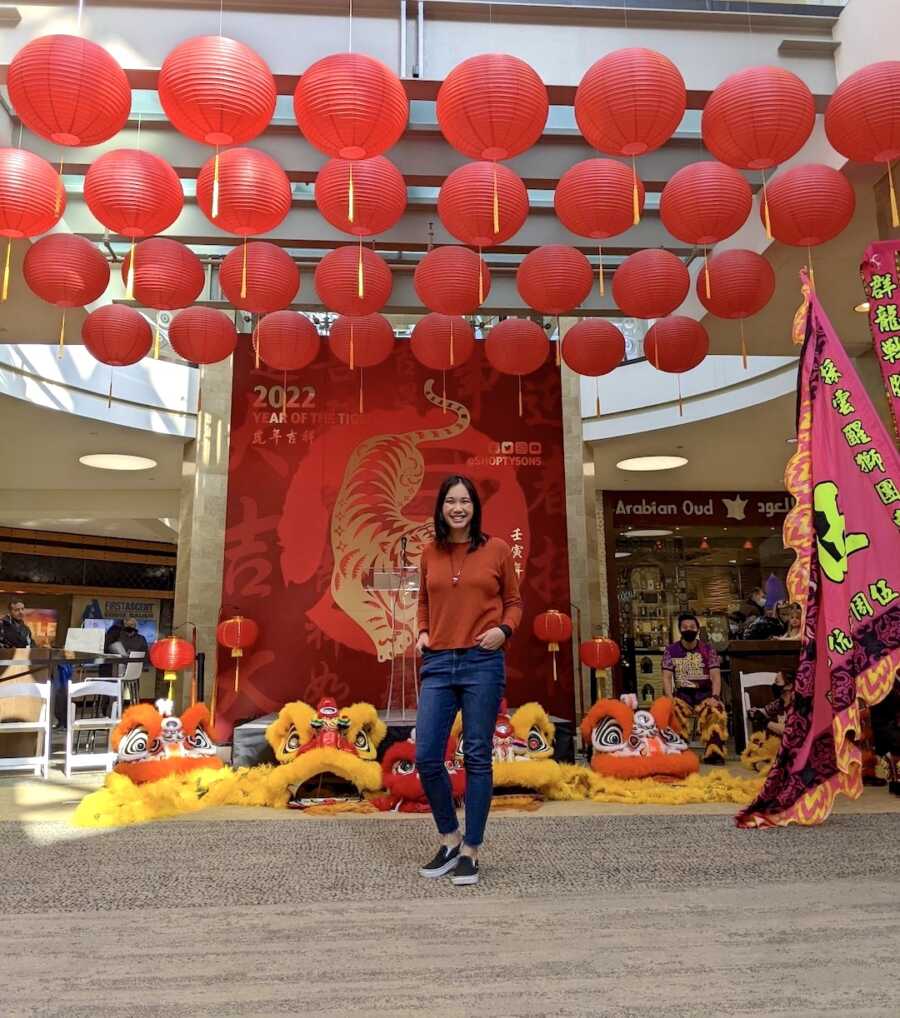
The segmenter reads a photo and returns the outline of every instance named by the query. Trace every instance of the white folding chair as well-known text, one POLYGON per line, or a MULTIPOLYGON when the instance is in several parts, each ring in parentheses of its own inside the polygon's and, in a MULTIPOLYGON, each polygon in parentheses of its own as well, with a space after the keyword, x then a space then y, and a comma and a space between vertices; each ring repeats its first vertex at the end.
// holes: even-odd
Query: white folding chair
MULTIPOLYGON (((14 683, 0 684, 0 700, 10 700, 17 698, 39 701, 38 718, 33 720, 0 720, 0 734, 33 734, 36 741, 34 755, 23 757, 0 757, 0 770, 32 770, 34 775, 47 778, 48 774, 50 749, 50 706, 51 684, 47 683, 14 683)), ((33 713, 27 710, 22 713, 33 713)))
POLYGON ((770 687, 774 681, 776 673, 772 672, 744 673, 739 674, 739 683, 741 695, 741 702, 745 745, 748 744, 752 731, 749 719, 750 710, 753 705, 749 693, 749 688, 760 686, 770 687))
POLYGON ((118 681, 121 683, 122 695, 122 701, 131 706, 140 702, 140 680, 143 669, 144 652, 134 651, 127 654, 130 660, 124 667, 118 681))
POLYGON ((121 686, 119 680, 103 681, 91 681, 70 683, 68 687, 64 774, 69 777, 73 768, 102 767, 111 772, 116 755, 109 745, 110 736, 121 716, 122 697, 121 686), (94 752, 93 743, 98 733, 105 735, 106 749, 101 752, 94 752), (75 751, 82 732, 87 735, 90 747, 86 752, 75 751), (78 717, 79 707, 89 714, 78 717), (108 703, 108 712, 100 712, 108 703))

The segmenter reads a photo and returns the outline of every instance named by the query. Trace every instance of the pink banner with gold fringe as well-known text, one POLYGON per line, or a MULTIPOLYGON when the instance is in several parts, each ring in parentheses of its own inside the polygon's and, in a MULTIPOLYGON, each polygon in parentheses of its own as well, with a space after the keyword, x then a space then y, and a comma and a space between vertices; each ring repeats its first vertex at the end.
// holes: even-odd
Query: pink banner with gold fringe
POLYGON ((737 816, 739 827, 821 823, 829 814, 838 791, 855 798, 862 792, 861 753, 854 740, 860 731, 859 702, 878 703, 891 690, 900 659, 900 458, 818 299, 805 282, 806 312, 796 323, 806 326, 798 380, 798 445, 784 476, 796 503, 784 525, 785 542, 797 555, 788 577, 789 595, 803 607, 803 632, 794 699, 779 752, 758 799, 737 816))
POLYGON ((880 366, 887 399, 890 409, 895 439, 900 439, 900 241, 884 241, 871 244, 866 250, 860 269, 861 276, 869 307, 869 320, 875 354, 880 366))

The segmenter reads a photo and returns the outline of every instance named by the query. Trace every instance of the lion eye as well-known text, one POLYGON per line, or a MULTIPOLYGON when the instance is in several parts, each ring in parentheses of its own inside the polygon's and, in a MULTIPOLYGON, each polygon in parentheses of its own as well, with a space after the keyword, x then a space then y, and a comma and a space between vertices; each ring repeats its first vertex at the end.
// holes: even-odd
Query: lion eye
POLYGON ((143 756, 147 754, 150 747, 150 741, 146 729, 142 728, 135 728, 126 734, 120 741, 118 753, 120 757, 127 758, 135 758, 143 756))
POLYGON ((602 752, 620 748, 624 741, 622 728, 614 718, 605 716, 594 728, 592 734, 592 745, 595 750, 602 752))
POLYGON ((357 735, 354 744, 356 749, 363 751, 370 751, 371 747, 370 741, 368 735, 364 729, 361 729, 357 735))
POLYGON ((404 775, 412 774, 415 770, 415 765, 414 761, 401 759, 395 762, 392 768, 393 773, 404 775))
POLYGON ((186 740, 190 748, 201 751, 212 751, 214 747, 212 742, 206 733, 202 729, 198 728, 193 734, 187 736, 186 740))
POLYGON ((288 733, 284 746, 284 752, 296 752, 300 747, 300 737, 294 725, 292 725, 288 733))
POLYGON ((527 738, 527 745, 529 752, 535 753, 547 750, 549 746, 542 732, 536 727, 532 727, 527 738))

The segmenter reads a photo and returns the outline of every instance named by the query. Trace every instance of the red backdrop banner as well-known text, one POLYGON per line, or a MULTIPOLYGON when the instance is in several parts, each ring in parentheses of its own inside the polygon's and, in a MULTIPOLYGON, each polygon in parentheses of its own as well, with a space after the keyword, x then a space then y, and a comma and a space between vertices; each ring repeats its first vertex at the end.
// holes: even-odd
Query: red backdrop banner
POLYGON ((413 564, 430 537, 435 492, 446 475, 461 472, 474 478, 483 497, 485 530, 509 543, 521 573, 526 615, 508 653, 508 696, 513 705, 536 699, 555 715, 573 716, 573 674, 570 645, 562 647, 555 684, 550 657, 532 634, 533 616, 549 608, 570 611, 559 368, 550 362, 524 381, 524 416, 518 417, 516 380, 497 374, 486 361, 482 342, 471 359, 446 376, 446 400, 442 375, 424 368, 412 356, 408 342, 400 341, 388 362, 364 372, 365 413, 359 414, 359 377, 324 350, 307 370, 287 374, 255 367, 250 345, 242 342, 235 354, 222 610, 223 618, 239 613, 260 623, 260 638, 242 662, 239 693, 233 691, 233 659, 220 649, 217 679, 219 734, 239 721, 278 710, 285 702, 300 699, 313 704, 326 693, 342 704, 364 699, 382 710, 387 704, 392 659, 410 669, 415 632, 415 600, 373 588, 376 574, 387 572, 399 562, 403 541, 413 564))

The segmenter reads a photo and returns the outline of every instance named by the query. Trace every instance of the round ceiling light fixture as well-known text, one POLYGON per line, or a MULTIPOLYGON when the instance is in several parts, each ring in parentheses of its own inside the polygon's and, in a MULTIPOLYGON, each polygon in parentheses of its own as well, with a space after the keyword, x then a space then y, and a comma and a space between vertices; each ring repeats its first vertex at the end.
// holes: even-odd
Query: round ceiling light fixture
POLYGON ((84 465, 95 469, 125 471, 137 471, 151 469, 157 465, 157 461, 147 457, 128 454, 112 453, 99 453, 95 454, 87 454, 79 457, 79 462, 84 465))
POLYGON ((622 559, 628 557, 630 557, 632 553, 627 551, 618 551, 614 553, 616 559, 622 559))
POLYGON ((671 455, 649 455, 623 459, 616 464, 617 468, 626 471, 634 471, 641 472, 670 470, 685 466, 688 462, 686 457, 671 455))
POLYGON ((668 536, 672 534, 672 531, 668 529, 637 529, 626 531, 623 536, 630 538, 652 538, 668 536))

